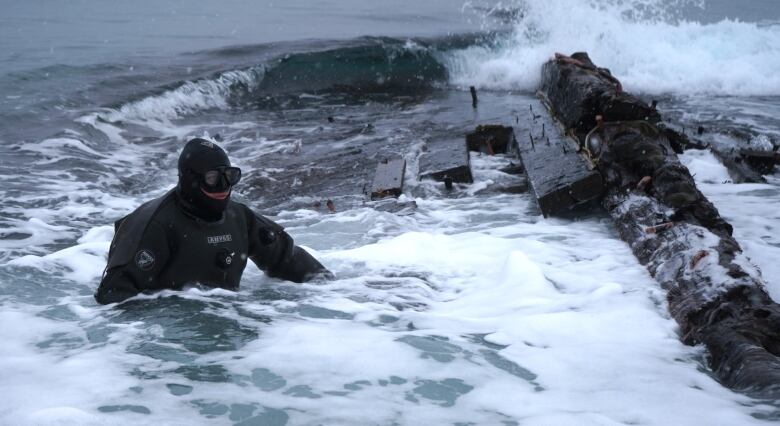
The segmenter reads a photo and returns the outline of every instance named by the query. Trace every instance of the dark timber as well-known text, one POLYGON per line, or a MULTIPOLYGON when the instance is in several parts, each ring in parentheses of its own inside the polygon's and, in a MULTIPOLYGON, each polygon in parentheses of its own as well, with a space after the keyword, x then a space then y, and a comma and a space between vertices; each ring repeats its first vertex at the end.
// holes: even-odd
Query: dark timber
MULTIPOLYGON (((596 117, 600 115, 605 122, 637 120, 644 120, 654 124, 660 123, 661 117, 656 108, 654 103, 649 105, 634 96, 623 91, 621 83, 605 68, 595 66, 586 53, 578 52, 568 56, 557 54, 555 60, 544 64, 542 72, 542 88, 550 103, 555 105, 556 118, 569 130, 573 131, 578 138, 582 139, 589 130, 596 126, 596 117)), ((689 137, 683 133, 664 128, 673 148, 680 154, 683 149, 692 148, 711 149, 723 162, 735 182, 765 182, 761 175, 772 171, 778 159, 773 153, 760 154, 754 151, 738 150, 701 142, 689 137)))
POLYGON ((472 151, 482 152, 491 155, 502 153, 506 153, 509 148, 514 145, 515 139, 513 128, 508 126, 496 125, 481 125, 476 127, 475 131, 467 134, 466 138, 468 149, 472 151))
POLYGON ((660 120, 656 112, 638 99, 623 92, 618 81, 607 72, 594 66, 585 53, 567 57, 560 55, 543 66, 542 90, 550 101, 555 114, 580 140, 604 177, 606 189, 602 204, 610 213, 622 238, 627 242, 638 259, 666 290, 670 313, 680 326, 683 341, 688 344, 704 344, 708 350, 710 367, 724 385, 760 398, 780 399, 780 305, 771 300, 764 287, 760 273, 744 256, 738 243, 732 236, 732 228, 697 188, 688 170, 678 160, 666 131, 651 124, 660 120), (595 129, 595 115, 602 115, 604 123, 595 129))
POLYGON ((391 160, 384 160, 378 164, 371 189, 371 199, 374 200, 390 196, 397 197, 401 195, 403 188, 403 183, 405 174, 406 164, 405 160, 401 159, 393 159, 391 160))
POLYGON ((472 183, 473 179, 470 166, 469 155, 466 149, 466 144, 463 139, 454 139, 435 141, 426 143, 426 152, 420 156, 419 165, 419 179, 425 179, 427 178, 446 183, 449 190, 453 182, 462 183, 472 183))
POLYGON ((682 153, 686 149, 710 149, 716 155, 727 169, 733 182, 738 183, 750 182, 755 183, 767 182, 763 175, 772 173, 776 164, 780 161, 780 154, 772 150, 766 151, 742 148, 713 146, 713 145, 689 136, 684 133, 662 126, 665 136, 669 139, 671 146, 677 153, 682 153))
POLYGON ((602 193, 603 188, 601 175, 596 171, 591 169, 583 158, 579 155, 577 142, 565 134, 558 124, 549 117, 542 103, 538 102, 531 105, 528 134, 520 136, 518 143, 519 154, 525 167, 528 180, 540 208, 545 217, 566 211, 576 206, 598 198, 602 193), (533 111, 541 111, 538 115, 533 111))

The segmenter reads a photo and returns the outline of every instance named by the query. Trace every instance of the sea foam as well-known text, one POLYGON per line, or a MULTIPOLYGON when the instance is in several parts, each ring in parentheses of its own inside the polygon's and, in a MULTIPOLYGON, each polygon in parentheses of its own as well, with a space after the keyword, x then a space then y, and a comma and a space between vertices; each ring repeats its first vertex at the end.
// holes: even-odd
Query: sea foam
POLYGON ((661 1, 647 0, 575 2, 565 0, 520 2, 520 15, 511 34, 493 46, 474 46, 445 55, 451 82, 461 86, 475 85, 485 89, 536 90, 540 81, 540 66, 556 52, 568 54, 586 50, 597 65, 609 68, 623 83, 627 90, 653 94, 687 94, 702 93, 724 95, 776 95, 780 93, 780 26, 727 20, 706 24, 688 21, 672 16, 661 1))
POLYGON ((178 87, 164 92, 158 95, 150 96, 123 105, 119 108, 109 112, 106 117, 110 122, 126 120, 135 121, 158 120, 164 121, 174 119, 191 112, 210 109, 225 109, 229 107, 229 99, 232 93, 240 89, 251 90, 262 80, 263 71, 262 67, 228 71, 214 77, 185 82, 178 87))

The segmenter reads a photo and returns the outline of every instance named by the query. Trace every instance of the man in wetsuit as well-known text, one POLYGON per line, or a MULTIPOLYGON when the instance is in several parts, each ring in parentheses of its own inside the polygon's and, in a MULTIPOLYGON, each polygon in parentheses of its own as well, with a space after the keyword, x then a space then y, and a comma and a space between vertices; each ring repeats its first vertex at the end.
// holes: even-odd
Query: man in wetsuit
POLYGON ((200 138, 189 141, 185 146, 178 160, 179 181, 177 186, 162 197, 146 203, 115 224, 116 233, 110 247, 108 263, 94 298, 101 304, 119 302, 142 292, 146 293, 167 289, 180 289, 189 283, 237 291, 246 262, 250 259, 269 276, 301 283, 319 275, 330 275, 326 268, 307 252, 294 244, 293 240, 280 225, 251 211, 246 205, 229 200, 232 188, 241 178, 241 169, 232 166, 226 154, 219 146, 200 138))

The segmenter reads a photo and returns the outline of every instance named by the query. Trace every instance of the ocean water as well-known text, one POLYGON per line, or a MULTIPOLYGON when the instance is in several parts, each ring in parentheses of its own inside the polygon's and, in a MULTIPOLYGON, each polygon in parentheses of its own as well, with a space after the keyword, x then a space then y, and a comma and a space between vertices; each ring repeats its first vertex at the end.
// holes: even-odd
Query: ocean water
MULTIPOLYGON (((614 425, 767 424, 780 418, 779 402, 755 400, 722 387, 709 373, 703 348, 683 345, 666 308, 665 293, 631 254, 604 213, 595 211, 574 219, 543 218, 530 195, 506 192, 523 179, 498 171, 514 160, 471 154, 475 183, 449 192, 436 184, 417 180, 417 160, 426 142, 459 137, 480 123, 512 124, 533 98, 541 64, 555 52, 588 51, 596 64, 610 68, 628 90, 658 101, 662 114, 679 129, 703 128, 721 143, 780 145, 780 5, 776 0, 726 1, 595 0, 589 1, 395 1, 181 2, 0 1, 0 342, 0 425, 189 424, 296 425, 614 425), (220 143, 245 173, 233 196, 276 220, 336 274, 337 280, 297 285, 268 278, 252 266, 247 268, 239 292, 192 290, 143 296, 119 305, 99 306, 91 298, 102 274, 115 220, 176 184, 175 159, 183 143, 196 135, 220 143), (363 192, 378 160, 405 157, 409 166, 400 202, 368 203, 363 192), (471 109, 470 85, 479 88, 479 108, 471 109), (326 199, 335 202, 335 214, 324 208, 326 199)), ((734 226, 736 238, 763 274, 770 295, 780 301, 780 176, 773 174, 763 184, 733 184, 725 168, 708 152, 688 151, 682 157, 702 190, 734 226)))

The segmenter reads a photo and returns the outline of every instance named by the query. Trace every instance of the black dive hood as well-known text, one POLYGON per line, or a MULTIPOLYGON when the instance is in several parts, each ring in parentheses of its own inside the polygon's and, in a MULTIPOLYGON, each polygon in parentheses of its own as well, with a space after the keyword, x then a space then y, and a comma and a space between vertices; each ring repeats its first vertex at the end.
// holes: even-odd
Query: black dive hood
MULTIPOLYGON (((210 197, 204 193, 205 187, 203 176, 207 171, 222 167, 227 167, 231 165, 230 161, 224 150, 212 142, 198 137, 189 141, 182 150, 178 162, 178 169, 179 179, 177 192, 185 210, 199 218, 208 221, 216 221, 221 219, 229 201, 229 195, 221 200, 210 197)), ((208 192, 230 192, 231 186, 222 175, 217 185, 208 188, 208 192)))

